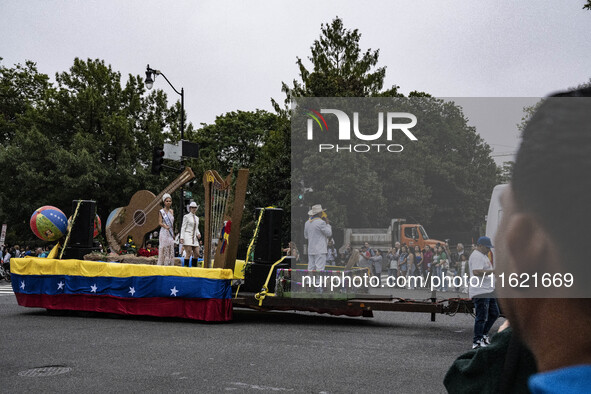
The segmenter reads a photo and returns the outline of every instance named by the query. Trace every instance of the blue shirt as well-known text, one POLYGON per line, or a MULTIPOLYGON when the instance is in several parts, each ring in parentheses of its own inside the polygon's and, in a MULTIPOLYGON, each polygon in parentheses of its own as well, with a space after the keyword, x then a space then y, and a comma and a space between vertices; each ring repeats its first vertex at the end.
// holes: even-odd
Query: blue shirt
POLYGON ((571 393, 587 393, 591 392, 591 365, 578 365, 547 372, 535 374, 530 377, 528 384, 529 388, 533 394, 560 393, 566 394, 571 393))

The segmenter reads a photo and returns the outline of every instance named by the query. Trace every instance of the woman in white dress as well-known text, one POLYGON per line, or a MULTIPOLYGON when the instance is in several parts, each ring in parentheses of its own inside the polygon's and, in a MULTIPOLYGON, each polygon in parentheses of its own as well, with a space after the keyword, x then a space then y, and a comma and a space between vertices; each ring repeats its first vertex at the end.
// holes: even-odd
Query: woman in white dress
POLYGON ((173 233, 174 213, 171 208, 172 202, 171 195, 167 193, 162 196, 164 208, 159 211, 159 223, 160 227, 159 240, 159 246, 158 265, 174 265, 174 238, 173 233))
POLYGON ((183 246, 185 250, 186 258, 190 258, 192 256, 195 262, 195 266, 200 253, 199 239, 202 237, 199 230, 199 219, 196 213, 198 207, 195 202, 191 202, 189 206, 190 212, 184 215, 180 235, 180 242, 183 246))

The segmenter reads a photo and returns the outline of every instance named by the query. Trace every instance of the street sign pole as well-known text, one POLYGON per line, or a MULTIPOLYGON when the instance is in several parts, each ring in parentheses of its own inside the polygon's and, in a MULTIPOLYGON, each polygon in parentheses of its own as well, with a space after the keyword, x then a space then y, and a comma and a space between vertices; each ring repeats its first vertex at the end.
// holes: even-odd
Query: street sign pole
POLYGON ((0 235, 0 248, 3 248, 6 236, 7 224, 3 224, 2 227, 2 229, 0 235))

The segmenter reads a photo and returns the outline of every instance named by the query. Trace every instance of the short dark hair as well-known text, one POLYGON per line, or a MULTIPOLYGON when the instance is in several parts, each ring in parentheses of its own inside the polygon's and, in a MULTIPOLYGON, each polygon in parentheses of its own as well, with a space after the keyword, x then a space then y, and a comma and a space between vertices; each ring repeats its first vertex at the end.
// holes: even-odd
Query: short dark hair
POLYGON ((521 145, 517 154, 511 184, 518 210, 532 213, 556 243, 564 260, 569 259, 578 266, 583 265, 588 253, 584 248, 573 248, 572 245, 586 245, 588 236, 586 228, 591 221, 591 211, 589 204, 591 193, 591 128, 591 88, 585 88, 563 93, 559 93, 545 99, 527 124, 523 132, 521 145))

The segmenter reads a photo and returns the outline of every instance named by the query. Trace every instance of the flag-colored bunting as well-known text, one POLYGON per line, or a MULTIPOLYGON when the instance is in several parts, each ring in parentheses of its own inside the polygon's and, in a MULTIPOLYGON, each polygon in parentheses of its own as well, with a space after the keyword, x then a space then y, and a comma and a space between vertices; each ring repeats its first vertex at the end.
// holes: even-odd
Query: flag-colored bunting
POLYGON ((206 321, 229 321, 232 317, 231 281, 233 276, 232 270, 176 267, 96 262, 76 260, 63 260, 29 257, 11 260, 12 284, 19 305, 29 307, 63 310, 76 310, 115 313, 119 314, 185 318, 206 321))

